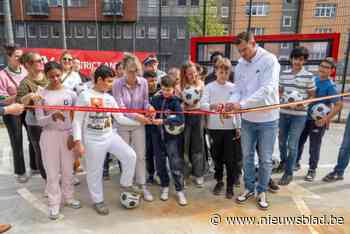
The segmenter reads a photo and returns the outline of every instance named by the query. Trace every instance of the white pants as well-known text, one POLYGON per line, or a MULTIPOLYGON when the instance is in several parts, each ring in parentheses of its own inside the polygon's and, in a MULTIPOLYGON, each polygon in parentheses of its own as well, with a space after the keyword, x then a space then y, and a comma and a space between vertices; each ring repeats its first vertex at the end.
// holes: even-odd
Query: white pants
POLYGON ((135 174, 135 180, 136 184, 141 185, 145 185, 146 181, 146 163, 145 159, 146 147, 146 143, 145 128, 144 126, 136 127, 138 128, 132 127, 127 127, 123 126, 118 128, 118 132, 123 140, 131 146, 135 151, 137 156, 135 174))
POLYGON ((107 134, 96 136, 90 135, 84 136, 84 144, 86 152, 86 157, 87 179, 88 188, 92 199, 94 203, 98 203, 104 201, 103 190, 103 167, 106 154, 108 152, 116 156, 121 163, 122 167, 122 172, 121 176, 120 181, 121 186, 126 187, 132 186, 135 171, 136 159, 136 154, 134 150, 114 131, 107 134))

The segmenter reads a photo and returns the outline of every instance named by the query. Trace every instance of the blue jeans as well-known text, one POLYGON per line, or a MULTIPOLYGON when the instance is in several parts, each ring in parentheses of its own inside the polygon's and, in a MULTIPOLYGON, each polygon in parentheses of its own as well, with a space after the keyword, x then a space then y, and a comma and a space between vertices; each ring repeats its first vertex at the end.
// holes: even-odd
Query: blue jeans
POLYGON ((244 176, 245 188, 250 191, 255 191, 255 181, 256 177, 254 160, 255 162, 255 153, 257 144, 260 151, 258 155, 259 159, 258 184, 256 189, 258 193, 265 192, 267 191, 269 181, 271 176, 272 164, 272 156, 273 152, 274 144, 276 140, 278 129, 278 120, 269 122, 256 123, 243 120, 242 121, 241 139, 243 158, 243 162, 244 176))
POLYGON ((304 129, 307 118, 307 116, 300 116, 285 114, 280 114, 279 131, 279 146, 280 152, 281 162, 284 163, 285 169, 285 174, 289 175, 293 175, 293 169, 297 158, 299 141, 301 135, 304 129))
POLYGON ((339 151, 337 163, 336 167, 334 168, 334 172, 335 172, 339 175, 343 176, 346 169, 349 163, 350 155, 350 112, 347 119, 347 121, 343 138, 341 146, 339 151))

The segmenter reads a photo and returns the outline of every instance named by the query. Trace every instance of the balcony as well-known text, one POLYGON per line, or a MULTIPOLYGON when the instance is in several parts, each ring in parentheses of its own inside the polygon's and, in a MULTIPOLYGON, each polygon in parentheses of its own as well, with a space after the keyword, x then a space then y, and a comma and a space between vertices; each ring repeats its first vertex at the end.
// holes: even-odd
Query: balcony
POLYGON ((47 0, 26 0, 26 14, 29 16, 49 16, 49 5, 47 0))
POLYGON ((123 16, 123 0, 105 0, 103 1, 103 5, 102 14, 105 16, 123 16))

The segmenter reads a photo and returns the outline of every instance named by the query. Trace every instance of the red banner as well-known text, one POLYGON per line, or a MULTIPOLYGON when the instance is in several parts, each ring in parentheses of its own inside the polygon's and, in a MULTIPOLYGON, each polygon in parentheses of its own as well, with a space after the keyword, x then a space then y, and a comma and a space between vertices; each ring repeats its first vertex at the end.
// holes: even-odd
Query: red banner
MULTIPOLYGON (((105 51, 83 50, 67 50, 75 57, 79 59, 81 63, 81 72, 86 75, 90 75, 92 69, 97 67, 102 64, 107 65, 114 69, 116 63, 120 62, 124 55, 124 52, 114 51, 105 51)), ((44 61, 59 61, 61 55, 64 50, 63 49, 41 48, 23 48, 23 51, 34 51, 39 53, 43 57, 44 61)), ((139 58, 141 62, 148 56, 155 53, 147 52, 135 52, 134 54, 139 58)))

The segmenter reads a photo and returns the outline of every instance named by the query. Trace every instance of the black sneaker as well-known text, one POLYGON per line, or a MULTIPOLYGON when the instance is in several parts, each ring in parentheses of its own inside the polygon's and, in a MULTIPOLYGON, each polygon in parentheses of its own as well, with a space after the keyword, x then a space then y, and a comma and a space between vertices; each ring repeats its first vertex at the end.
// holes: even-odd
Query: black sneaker
POLYGON ((155 183, 154 178, 153 176, 149 176, 147 179, 147 182, 145 182, 149 185, 153 185, 155 183))
POLYGON ((283 174, 283 175, 278 184, 282 186, 286 186, 287 185, 293 180, 293 176, 291 175, 283 174))
POLYGON ((301 166, 299 162, 297 162, 294 167, 293 170, 295 171, 299 171, 301 168, 301 166))
POLYGON ((221 181, 218 181, 213 190, 213 194, 217 196, 220 195, 221 195, 224 185, 225 184, 221 181))
POLYGON ((328 174, 323 178, 324 183, 325 182, 333 182, 341 180, 344 180, 344 177, 343 176, 336 173, 337 172, 332 172, 328 174))
POLYGON ((236 202, 239 204, 245 203, 248 200, 253 197, 254 197, 255 193, 254 191, 245 190, 245 192, 236 198, 236 202))
POLYGON ((316 171, 315 170, 309 169, 307 174, 304 179, 305 181, 309 181, 310 182, 314 181, 316 175, 316 171))
POLYGON ((98 214, 102 215, 104 216, 109 214, 109 210, 107 206, 104 202, 99 202, 101 203, 96 203, 94 204, 94 208, 98 214))
POLYGON ((268 190, 272 193, 277 193, 280 189, 276 182, 271 178, 268 185, 268 190))
POLYGON ((284 163, 285 162, 280 162, 280 163, 277 168, 275 168, 271 171, 274 173, 279 174, 284 172, 284 166, 285 168, 284 163))
POLYGON ((231 187, 227 187, 226 192, 226 198, 228 199, 232 199, 234 195, 233 186, 231 187))

